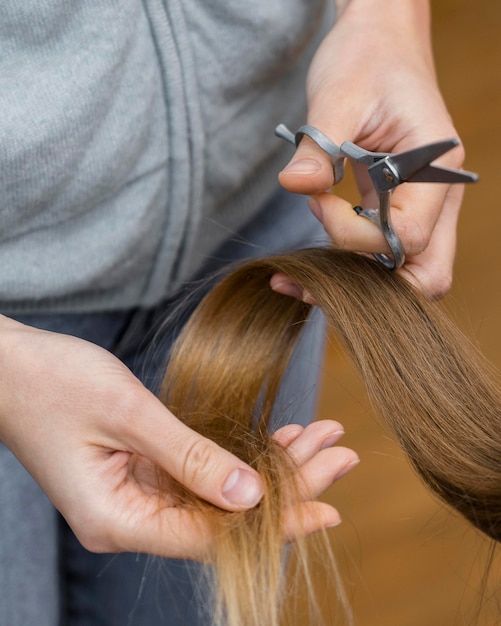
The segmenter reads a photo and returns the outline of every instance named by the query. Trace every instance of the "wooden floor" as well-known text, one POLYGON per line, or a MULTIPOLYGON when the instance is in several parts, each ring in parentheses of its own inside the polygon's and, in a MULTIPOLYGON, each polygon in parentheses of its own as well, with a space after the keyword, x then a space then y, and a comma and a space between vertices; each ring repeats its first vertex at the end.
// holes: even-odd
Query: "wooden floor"
MULTIPOLYGON (((326 497, 342 512, 343 524, 332 532, 333 542, 358 626, 491 626, 501 623, 501 557, 495 556, 486 588, 481 592, 482 578, 487 566, 489 545, 461 520, 435 501, 414 475, 401 453, 373 418, 364 391, 351 368, 332 346, 327 355, 319 417, 333 417, 344 423, 347 434, 342 442, 357 450, 363 462, 350 475, 331 488, 326 497)), ((443 92, 467 151, 466 168, 481 173, 481 182, 467 190, 460 226, 458 255, 453 290, 446 304, 466 332, 477 340, 494 363, 501 369, 501 203, 500 199, 501 167, 501 0, 433 0, 435 53, 443 92)), ((329 624, 344 623, 333 617, 339 613, 332 602, 326 613, 329 624)), ((286 624, 308 624, 306 617, 287 616, 286 624)), ((333 595, 334 581, 320 581, 333 595)))

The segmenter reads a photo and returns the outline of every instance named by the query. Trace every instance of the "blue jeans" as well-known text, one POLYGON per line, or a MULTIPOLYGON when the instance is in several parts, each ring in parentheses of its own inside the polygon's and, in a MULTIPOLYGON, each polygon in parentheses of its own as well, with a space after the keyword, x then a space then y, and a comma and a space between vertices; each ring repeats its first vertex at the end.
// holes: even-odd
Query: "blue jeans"
MULTIPOLYGON (((93 554, 85 550, 30 476, 7 449, 0 444, 0 625, 12 626, 195 626, 209 623, 211 597, 204 597, 204 588, 197 583, 199 565, 138 554, 93 554)), ((36 315, 16 316, 20 321, 37 327, 77 336, 101 345, 121 358, 148 387, 155 389, 163 374, 164 358, 168 347, 181 328, 183 319, 167 327, 161 323, 177 303, 175 297, 151 310, 136 310, 107 313, 36 315)), ((237 259, 255 257, 325 241, 322 228, 306 208, 304 198, 280 192, 248 227, 227 241, 198 278, 205 282, 213 271, 237 259)), ((318 311, 307 326, 279 394, 275 415, 281 424, 291 422, 307 424, 315 414, 316 384, 323 353, 324 323, 318 311)))

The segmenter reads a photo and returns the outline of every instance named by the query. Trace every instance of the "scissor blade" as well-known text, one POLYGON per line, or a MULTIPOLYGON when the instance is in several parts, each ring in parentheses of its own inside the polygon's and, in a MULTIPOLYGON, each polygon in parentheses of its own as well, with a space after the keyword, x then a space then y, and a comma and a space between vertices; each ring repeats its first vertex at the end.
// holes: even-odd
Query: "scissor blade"
MULTIPOLYGON (((408 151, 390 156, 389 160, 397 172, 402 182, 408 181, 420 171, 425 168, 436 159, 459 144, 458 140, 454 138, 430 144, 408 151)), ((439 180, 434 181, 439 183, 439 180)))
POLYGON ((478 174, 468 171, 429 165, 420 170, 409 178, 407 178, 406 182, 437 182, 454 184, 452 183, 469 183, 478 181, 479 177, 478 174))

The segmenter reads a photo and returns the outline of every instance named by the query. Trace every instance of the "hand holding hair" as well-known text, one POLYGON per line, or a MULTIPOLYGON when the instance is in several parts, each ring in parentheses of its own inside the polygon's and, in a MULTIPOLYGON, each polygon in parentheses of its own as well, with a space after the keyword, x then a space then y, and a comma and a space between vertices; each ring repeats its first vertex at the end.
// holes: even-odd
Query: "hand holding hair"
MULTIPOLYGON (((139 551, 180 558, 199 558, 207 553, 207 530, 181 508, 169 506, 169 494, 164 492, 160 508, 154 468, 159 468, 197 495, 223 509, 237 511, 254 506, 262 497, 262 482, 256 471, 228 452, 184 425, 147 390, 120 361, 104 350, 83 340, 33 329, 1 316, 2 338, 2 383, 0 389, 0 431, 2 439, 39 483, 67 520, 84 546, 98 552, 139 551)), ((355 455, 344 448, 319 449, 328 437, 342 428, 336 422, 319 429, 318 425, 299 433, 288 428, 278 433, 285 445, 304 454, 298 462, 305 480, 317 496, 355 455)), ((322 524, 331 525, 339 520, 337 512, 326 505, 318 509, 322 524)), ((318 529, 312 521, 308 530, 318 529)))

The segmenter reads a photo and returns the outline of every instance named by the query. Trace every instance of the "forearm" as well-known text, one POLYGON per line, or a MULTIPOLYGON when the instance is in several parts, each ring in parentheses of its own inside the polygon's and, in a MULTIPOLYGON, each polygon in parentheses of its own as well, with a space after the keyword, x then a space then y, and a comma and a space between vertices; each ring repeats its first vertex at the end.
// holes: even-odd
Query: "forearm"
POLYGON ((430 0, 384 0, 383 2, 380 0, 333 0, 339 17, 347 9, 359 8, 364 11, 369 12, 374 15, 385 13, 387 9, 394 12, 398 9, 398 13, 412 11, 416 17, 420 15, 427 19, 429 18, 430 10, 430 0))
POLYGON ((13 375, 16 369, 17 359, 19 352, 19 346, 23 339, 27 327, 3 315, 0 315, 0 367, 2 374, 0 389, 0 440, 11 447, 13 443, 10 439, 13 437, 12 430, 12 423, 16 418, 13 410, 13 406, 17 398, 21 397, 25 390, 17 388, 13 383, 13 375))

